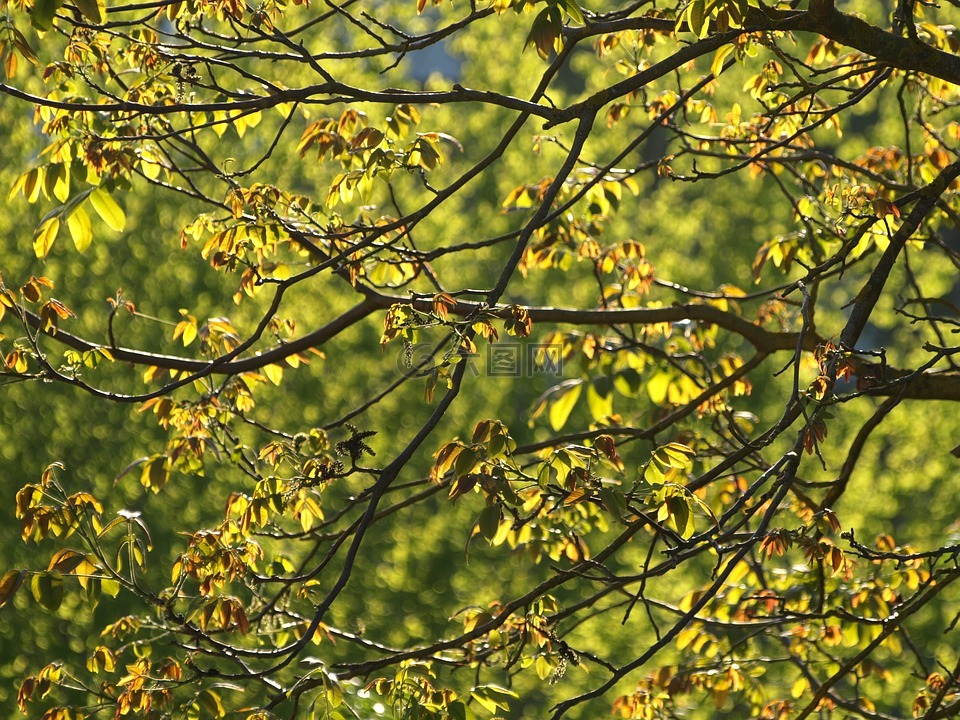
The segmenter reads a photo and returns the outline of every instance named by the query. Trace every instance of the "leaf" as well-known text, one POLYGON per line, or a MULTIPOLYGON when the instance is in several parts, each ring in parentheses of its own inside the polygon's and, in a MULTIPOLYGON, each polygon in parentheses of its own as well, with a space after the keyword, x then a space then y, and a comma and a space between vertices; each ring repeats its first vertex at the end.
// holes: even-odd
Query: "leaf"
POLYGON ((218 694, 209 689, 205 689, 199 695, 196 702, 199 707, 204 713, 201 717, 212 718, 221 718, 225 716, 226 712, 221 699, 218 694))
POLYGON ((269 364, 262 369, 264 373, 272 384, 279 386, 281 383, 283 374, 283 370, 282 366, 275 364, 269 364))
POLYGON ((555 397, 550 406, 548 416, 550 425, 554 431, 559 431, 566 423, 572 410, 580 396, 582 391, 582 383, 579 381, 573 381, 575 384, 568 385, 565 389, 561 384, 561 390, 555 397))
POLYGON ((40 182, 43 175, 43 168, 33 168, 22 176, 22 184, 18 179, 18 183, 13 187, 21 186, 24 198, 31 204, 35 203, 39 197, 41 184, 40 182))
POLYGON ((585 24, 585 19, 580 8, 575 0, 561 0, 561 5, 570 17, 577 22, 581 24, 585 24))
POLYGON ((2 607, 12 600, 13 597, 22 585, 27 574, 25 570, 10 570, 4 574, 0 581, 0 607, 2 607))
POLYGON ((114 230, 119 232, 123 230, 125 226, 125 216, 122 210, 113 198, 105 191, 101 188, 98 188, 90 194, 90 201, 97 213, 107 226, 114 230))
POLYGON ((615 441, 611 435, 603 434, 594 439, 594 447, 598 449, 603 455, 608 460, 620 470, 624 470, 624 464, 617 451, 615 441))
POLYGON ((35 601, 47 610, 54 611, 60 607, 64 594, 63 579, 61 573, 54 571, 37 573, 31 578, 30 585, 31 592, 35 601))
POLYGON ((115 598, 119 594, 121 587, 119 581, 109 578, 103 578, 100 582, 102 591, 115 598))
POLYGON ((660 371, 651 376, 646 385, 647 392, 652 402, 657 405, 661 405, 665 403, 669 388, 674 378, 668 371, 660 371))
POLYGON ((64 203, 68 200, 70 187, 70 173, 67 165, 60 164, 55 166, 57 169, 54 175, 54 180, 52 194, 59 200, 64 203))
POLYGON ((28 60, 35 68, 40 66, 39 61, 26 38, 16 27, 8 24, 7 32, 12 34, 12 40, 14 45, 24 58, 28 60))
POLYGON ((676 531, 685 539, 691 537, 695 530, 693 519, 693 515, 687 498, 682 496, 674 495, 666 499, 667 516, 676 531))
POLYGON ((447 709, 448 715, 451 720, 475 720, 476 717, 469 707, 460 700, 458 700, 449 704, 447 709))
POLYGON ((622 493, 609 487, 603 487, 599 493, 600 499, 605 509, 618 520, 627 514, 628 509, 622 493))
POLYGON ((89 246, 92 241, 93 237, 89 216, 83 207, 77 207, 67 218, 68 228, 76 248, 79 252, 83 252, 89 246))
POLYGON ((684 469, 690 469, 692 466, 692 459, 696 454, 694 450, 687 446, 679 443, 669 443, 658 448, 657 453, 661 462, 666 466, 684 469))
POLYGON ((62 6, 64 0, 36 0, 31 15, 31 21, 34 27, 41 31, 45 31, 50 29, 57 10, 62 6))
POLYGON ((711 73, 716 77, 719 75, 723 68, 724 63, 727 57, 734 52, 735 47, 731 44, 723 46, 716 51, 711 67, 711 73))
MULTIPOLYGON (((160 152, 147 147, 142 149, 139 153, 140 165, 140 169, 149 180, 155 180, 159 177, 164 166, 164 163, 160 152)), ((237 215, 235 210, 235 217, 241 217, 237 215)))
POLYGON ((690 4, 685 14, 688 20, 690 31, 701 38, 705 37, 709 29, 707 6, 706 0, 694 0, 690 4))
POLYGON ((543 59, 547 59, 552 51, 556 50, 562 36, 562 18, 560 9, 555 5, 548 4, 536 17, 526 40, 525 47, 531 44, 535 45, 538 55, 543 59))
POLYGON ((541 680, 545 680, 554 673, 556 666, 554 662, 546 655, 541 653, 537 655, 534 664, 534 668, 537 675, 541 680))
POLYGON ((11 51, 6 56, 3 62, 5 74, 8 79, 12 79, 16 76, 18 61, 18 57, 16 53, 11 51))
POLYGON ((626 368, 614 375, 613 384, 617 391, 628 397, 635 397, 640 391, 642 387, 642 378, 639 372, 633 368, 626 368))
POLYGON ((495 713, 499 710, 509 710, 508 699, 516 699, 520 697, 513 691, 500 686, 492 685, 484 685, 473 688, 470 693, 471 697, 475 700, 486 710, 491 713, 495 713))
POLYGON ((492 540, 496 534, 500 524, 502 512, 499 505, 487 505, 480 515, 477 524, 480 533, 486 540, 492 540))
POLYGON ((594 420, 602 420, 612 414, 613 410, 613 402, 612 383, 609 377, 599 377, 590 382, 587 387, 587 400, 591 415, 594 420))
POLYGON ((103 22, 105 8, 102 0, 74 0, 75 5, 82 15, 95 24, 99 24, 103 22))
POLYGON ((85 556, 77 551, 69 549, 61 549, 52 557, 47 570, 67 574, 73 572, 77 567, 86 562, 85 556))
POLYGON ((343 701, 343 692, 340 684, 325 677, 325 694, 328 705, 335 708, 341 705, 343 701))
POLYGON ((149 489, 155 493, 159 493, 169 480, 169 459, 164 455, 159 454, 150 457, 144 465, 141 474, 140 482, 143 487, 149 489))
POLYGON ((33 247, 35 253, 38 258, 44 258, 49 251, 59 231, 60 221, 57 216, 52 216, 43 221, 37 229, 34 240, 33 247))

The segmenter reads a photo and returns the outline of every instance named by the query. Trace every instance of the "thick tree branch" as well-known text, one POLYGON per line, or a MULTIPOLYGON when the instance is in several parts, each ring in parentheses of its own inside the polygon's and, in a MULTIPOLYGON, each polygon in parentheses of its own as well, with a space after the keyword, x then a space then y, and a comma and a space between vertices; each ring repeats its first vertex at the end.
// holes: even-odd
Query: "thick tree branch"
POLYGON ((921 191, 918 201, 892 238, 869 278, 858 294, 847 323, 843 330, 840 338, 842 346, 850 349, 854 348, 882 292, 883 288, 899 254, 907 241, 916 231, 927 216, 936 206, 940 197, 960 174, 960 159, 943 169, 936 179, 921 191))
MULTIPOLYGON (((364 300, 322 327, 300 338, 246 358, 233 360, 230 355, 208 361, 101 344, 90 341, 60 329, 54 333, 43 331, 49 336, 68 347, 81 352, 106 350, 114 360, 142 366, 148 366, 194 373, 233 375, 254 370, 282 361, 288 357, 321 345, 372 313, 381 306, 369 300, 364 300)), ((31 327, 42 330, 44 324, 36 314, 24 311, 24 318, 31 327)))
MULTIPOLYGON (((580 326, 645 325, 691 321, 700 321, 715 324, 742 337, 757 349, 765 353, 796 349, 799 333, 769 331, 736 315, 705 304, 676 305, 672 307, 607 310, 582 310, 566 308, 500 305, 490 309, 483 303, 459 301, 448 312, 469 319, 483 316, 510 319, 516 307, 523 307, 534 323, 562 324, 580 326)), ((321 345, 377 310, 386 309, 395 304, 408 304, 422 312, 430 312, 433 307, 432 300, 421 298, 412 300, 399 296, 371 294, 365 300, 326 325, 297 339, 243 359, 217 359, 208 361, 95 343, 61 329, 47 335, 68 347, 83 352, 101 349, 109 351, 114 359, 129 363, 190 372, 209 370, 210 374, 231 375, 257 369, 281 361, 290 356, 321 345)), ((24 312, 27 322, 36 329, 44 327, 41 319, 33 313, 24 312)), ((804 350, 812 351, 821 340, 813 336, 804 338, 804 350)))
POLYGON ((836 42, 858 50, 896 68, 914 71, 934 76, 955 84, 960 84, 960 56, 943 51, 914 39, 893 34, 852 15, 843 13, 833 8, 833 2, 821 2, 814 5, 821 6, 816 12, 812 6, 806 29, 815 31, 836 42))

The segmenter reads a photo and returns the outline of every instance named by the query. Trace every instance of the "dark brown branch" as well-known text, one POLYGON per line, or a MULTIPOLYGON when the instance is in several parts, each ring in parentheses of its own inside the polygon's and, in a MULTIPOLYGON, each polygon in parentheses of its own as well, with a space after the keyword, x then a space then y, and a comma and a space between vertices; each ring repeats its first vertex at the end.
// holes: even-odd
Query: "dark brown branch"
POLYGON ((802 29, 816 31, 836 42, 851 47, 894 67, 935 76, 954 84, 960 84, 960 56, 944 51, 910 38, 899 36, 872 25, 857 17, 840 12, 833 7, 833 2, 814 3, 821 6, 817 13, 811 7, 810 26, 802 29))
POLYGON ((405 103, 427 103, 478 102, 500 106, 552 120, 558 113, 551 108, 494 92, 473 90, 457 86, 451 91, 431 92, 396 89, 370 91, 352 87, 338 82, 331 82, 299 88, 281 90, 265 95, 252 95, 248 98, 222 102, 177 103, 162 105, 152 105, 122 100, 106 103, 75 102, 55 100, 29 93, 4 83, 0 83, 0 93, 40 106, 77 112, 118 113, 135 113, 153 116, 201 112, 215 112, 260 111, 291 102, 309 103, 321 101, 331 103, 346 101, 362 101, 388 104, 405 103))
MULTIPOLYGON (((54 334, 46 333, 66 346, 81 352, 104 350, 115 360, 138 365, 190 372, 205 372, 211 374, 231 375, 254 370, 282 361, 288 357, 321 345, 341 332, 366 317, 379 307, 376 303, 365 300, 318 329, 298 339, 246 358, 228 361, 223 358, 208 361, 148 352, 129 348, 114 347, 92 342, 60 329, 54 334)), ((43 323, 37 315, 24 311, 24 317, 28 324, 37 329, 43 329, 43 323)))
POLYGON ((960 159, 944 168, 934 181, 923 189, 916 204, 892 238, 869 278, 858 294, 847 323, 841 335, 841 345, 847 348, 854 348, 880 296, 887 279, 901 250, 929 213, 935 208, 940 197, 960 174, 960 159))
MULTIPOLYGON (((90 341, 60 329, 52 337, 66 346, 82 352, 101 349, 106 350, 117 360, 130 363, 191 372, 209 369, 212 374, 230 375, 257 369, 283 360, 287 357, 321 345, 339 333, 377 310, 386 309, 395 304, 409 304, 421 312, 431 312, 433 305, 430 299, 409 299, 398 296, 371 294, 368 298, 326 325, 300 338, 247 358, 225 361, 221 359, 208 361, 149 352, 127 348, 114 348, 90 341)), ((652 324, 695 320, 715 324, 740 336, 764 353, 796 349, 799 334, 769 331, 738 316, 707 304, 691 304, 667 307, 618 310, 586 310, 546 307, 525 307, 534 323, 607 326, 633 324, 652 324)), ((460 301, 449 310, 453 314, 468 319, 487 315, 506 320, 512 316, 514 306, 498 306, 492 309, 481 303, 460 301)), ((24 312, 27 322, 37 330, 43 327, 41 319, 33 313, 24 312)), ((820 341, 815 336, 804 339, 804 350, 812 351, 820 341)))
MULTIPOLYGON (((661 308, 615 309, 609 310, 599 309, 585 310, 550 307, 524 307, 534 323, 606 326, 636 324, 652 324, 691 321, 700 321, 717 325, 742 337, 759 351, 772 352, 783 350, 796 350, 799 334, 769 331, 737 315, 706 304, 685 304, 661 308)), ((485 314, 504 319, 511 317, 514 306, 501 306, 491 310, 478 303, 459 301, 450 312, 459 316, 471 317, 485 314)), ((411 302, 415 309, 425 312, 432 310, 432 300, 418 299, 411 302)), ((821 340, 815 337, 809 337, 804 340, 804 350, 812 351, 821 340)), ((393 298, 394 302, 411 303, 407 299, 393 298)))

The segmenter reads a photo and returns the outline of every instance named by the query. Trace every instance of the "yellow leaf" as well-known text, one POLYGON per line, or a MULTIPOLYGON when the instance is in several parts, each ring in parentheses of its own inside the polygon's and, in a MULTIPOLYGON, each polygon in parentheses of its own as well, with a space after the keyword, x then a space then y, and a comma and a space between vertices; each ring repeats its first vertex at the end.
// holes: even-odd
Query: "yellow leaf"
POLYGON ((44 221, 38 228, 35 237, 33 246, 35 253, 38 258, 42 258, 46 256, 50 249, 58 233, 60 225, 60 221, 58 217, 54 216, 44 221))
POLYGON ((56 198, 62 202, 66 202, 69 196, 70 184, 70 173, 66 165, 61 164, 56 166, 57 170, 56 179, 53 188, 53 193, 56 198))
POLYGON ((11 79, 15 77, 17 71, 18 59, 17 55, 11 51, 4 60, 4 68, 7 79, 11 79))
POLYGON ((155 180, 159 177, 163 164, 159 153, 150 148, 144 148, 139 152, 140 165, 140 169, 147 178, 151 180, 155 180))
POLYGON ((564 426, 573 408, 580 396, 582 389, 582 384, 578 382, 565 387, 560 386, 560 392, 556 394, 548 413, 549 422, 553 430, 558 431, 564 426))
POLYGON ((189 345, 197 336, 197 329, 195 325, 185 321, 182 336, 182 341, 185 347, 189 345))
POLYGON ((263 370, 268 379, 275 385, 279 385, 282 379, 283 369, 280 365, 274 364, 264 366, 263 370))
POLYGON ((107 226, 118 232, 123 230, 125 226, 125 216, 122 210, 111 196, 103 190, 99 188, 90 193, 90 200, 95 210, 107 226))
POLYGON ((88 215, 82 206, 78 206, 67 218, 68 228, 75 245, 78 251, 83 252, 90 244, 93 238, 90 220, 88 215))

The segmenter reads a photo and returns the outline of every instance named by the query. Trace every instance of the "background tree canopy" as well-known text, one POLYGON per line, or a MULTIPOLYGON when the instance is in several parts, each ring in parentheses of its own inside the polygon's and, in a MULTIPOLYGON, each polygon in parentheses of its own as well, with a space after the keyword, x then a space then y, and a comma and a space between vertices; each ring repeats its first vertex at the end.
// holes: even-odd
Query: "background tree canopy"
POLYGON ((946 718, 960 713, 958 464, 960 201, 960 65, 957 3, 701 0, 577 4, 576 0, 433 1, 0 0, 1 183, 8 187, 0 286, 0 453, 6 522, 0 525, 0 702, 10 717, 267 718, 792 718, 946 718))

